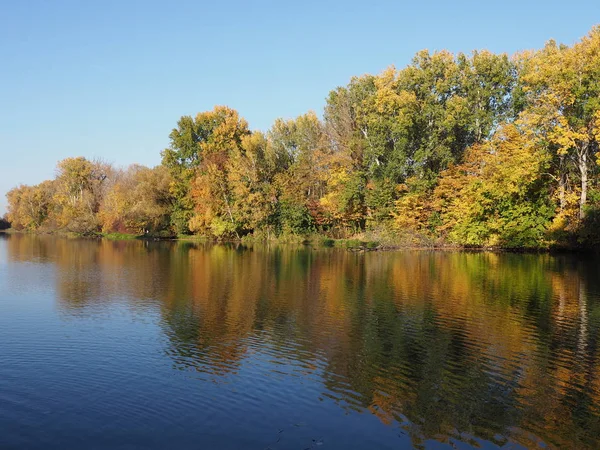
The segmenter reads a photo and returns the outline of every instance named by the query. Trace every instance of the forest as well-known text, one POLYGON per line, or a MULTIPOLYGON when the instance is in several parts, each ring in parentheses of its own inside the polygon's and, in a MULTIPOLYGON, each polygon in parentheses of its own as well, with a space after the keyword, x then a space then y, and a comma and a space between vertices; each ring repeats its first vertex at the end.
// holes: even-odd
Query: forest
POLYGON ((180 118, 170 135, 170 146, 161 152, 162 164, 153 168, 135 165, 123 169, 99 160, 74 157, 58 162, 55 178, 33 186, 20 185, 7 193, 8 211, 6 218, 14 230, 84 234, 123 233, 161 237, 196 235, 225 240, 241 239, 261 241, 318 235, 330 238, 360 237, 404 245, 533 248, 594 246, 600 244, 600 26, 571 46, 549 41, 542 49, 509 55, 481 50, 469 54, 422 50, 402 70, 391 67, 377 75, 363 75, 329 92, 321 115, 311 111, 294 119, 277 119, 267 132, 253 131, 238 112, 226 106, 180 118))

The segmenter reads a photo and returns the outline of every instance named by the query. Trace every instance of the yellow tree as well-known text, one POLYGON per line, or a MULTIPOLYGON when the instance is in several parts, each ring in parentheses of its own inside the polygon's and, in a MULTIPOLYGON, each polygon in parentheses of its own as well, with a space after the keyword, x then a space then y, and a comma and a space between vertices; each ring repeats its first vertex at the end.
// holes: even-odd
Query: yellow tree
POLYGON ((161 231, 168 228, 169 215, 172 199, 170 192, 171 177, 166 167, 159 166, 152 169, 138 165, 134 165, 119 173, 102 201, 98 215, 103 231, 108 232, 114 231, 140 233, 161 231))
POLYGON ((227 175, 232 197, 232 214, 242 231, 249 232, 264 228, 268 235, 272 231, 277 198, 272 182, 276 167, 270 161, 269 144, 265 135, 259 131, 244 137, 240 148, 233 151, 228 161, 227 175))
POLYGON ((162 151, 162 164, 169 169, 172 177, 171 192, 174 198, 172 217, 173 226, 177 232, 204 231, 213 219, 220 223, 229 222, 228 228, 235 228, 230 212, 230 200, 227 186, 225 168, 230 152, 241 145, 242 138, 250 133, 247 122, 234 110, 226 106, 217 106, 212 110, 197 114, 195 118, 184 116, 179 120, 177 128, 173 129, 170 135, 171 142, 170 147, 162 151), (217 206, 214 218, 202 217, 206 209, 202 203, 206 200, 203 195, 208 192, 212 197, 208 200, 217 206), (207 189, 202 183, 211 183, 216 185, 211 189, 207 189))
MULTIPOLYGON (((233 109, 223 106, 217 106, 212 111, 201 113, 196 116, 190 136, 186 135, 182 137, 175 129, 172 134, 172 148, 163 152, 163 162, 172 172, 174 179, 173 185, 183 185, 184 196, 189 198, 193 209, 186 224, 192 232, 213 234, 217 236, 237 235, 239 226, 233 214, 233 199, 228 180, 229 158, 240 148, 243 138, 250 134, 247 122, 233 109)), ((176 193, 176 213, 185 211, 181 198, 176 193)))
POLYGON ((170 187, 172 180, 169 171, 163 166, 158 166, 153 169, 141 166, 136 166, 134 177, 135 184, 134 189, 131 193, 132 203, 132 207, 129 213, 130 219, 136 230, 140 232, 155 232, 167 229, 169 224, 169 215, 174 200, 170 192, 170 187))
POLYGON ((442 224, 438 230, 447 234, 451 241, 461 244, 479 246, 484 245, 518 247, 538 246, 543 243, 549 222, 553 212, 546 187, 547 178, 543 177, 549 164, 549 154, 543 149, 538 147, 514 125, 507 125, 496 133, 491 140, 468 149, 464 162, 443 172, 439 184, 435 189, 433 202, 437 211, 441 213, 442 224))
POLYGON ((557 44, 551 40, 541 51, 531 54, 524 54, 522 60, 522 74, 523 88, 529 105, 521 117, 522 123, 528 126, 533 137, 547 144, 557 155, 557 173, 559 198, 561 209, 566 207, 565 191, 568 183, 569 167, 575 168, 575 175, 579 180, 579 219, 585 218, 589 184, 589 175, 593 162, 593 155, 597 152, 600 133, 600 27, 595 27, 589 34, 571 47, 557 44))
POLYGON ((8 207, 8 219, 11 223, 13 228, 18 229, 37 230, 42 226, 50 214, 52 206, 52 195, 55 184, 51 181, 45 181, 37 185, 33 186, 22 185, 11 190, 7 193, 8 207))
POLYGON ((105 197, 104 197, 98 213, 98 218, 103 232, 128 232, 132 230, 126 216, 132 207, 132 200, 130 195, 135 186, 132 174, 133 168, 131 167, 126 170, 120 170, 115 173, 115 177, 105 197))
POLYGON ((113 171, 111 165, 98 161, 90 161, 83 157, 62 159, 57 166, 57 176, 55 181, 56 189, 53 198, 55 205, 56 220, 59 227, 70 231, 83 233, 95 231, 99 228, 97 214, 108 184, 107 182, 113 171))
MULTIPOLYGON (((360 172, 353 172, 344 165, 338 163, 334 160, 330 165, 331 167, 327 173, 326 182, 326 194, 319 200, 323 213, 323 222, 334 229, 339 229, 346 234, 349 229, 352 232, 357 232, 364 228, 365 216, 363 178, 360 172)), ((335 154, 330 158, 335 159, 335 154)))

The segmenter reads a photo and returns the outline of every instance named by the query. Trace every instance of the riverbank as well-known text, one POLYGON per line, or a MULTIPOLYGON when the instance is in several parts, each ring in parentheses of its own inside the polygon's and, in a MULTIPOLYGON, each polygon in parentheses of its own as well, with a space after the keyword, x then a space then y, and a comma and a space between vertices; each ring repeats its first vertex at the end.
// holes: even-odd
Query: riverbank
POLYGON ((240 238, 221 239, 200 235, 143 234, 123 233, 103 233, 99 232, 89 233, 80 233, 57 231, 51 232, 27 231, 9 229, 0 231, 1 233, 12 234, 43 235, 71 238, 105 239, 114 241, 137 240, 164 241, 183 241, 213 243, 237 243, 247 245, 267 244, 278 245, 311 245, 321 247, 338 247, 352 249, 376 250, 386 248, 403 248, 407 246, 395 245, 383 245, 379 242, 371 240, 363 240, 354 238, 344 239, 333 239, 326 236, 317 234, 305 235, 291 235, 273 236, 268 239, 256 238, 251 235, 244 236, 240 238))
POLYGON ((80 233, 56 231, 52 232, 35 232, 10 229, 0 230, 0 234, 19 234, 62 237, 72 239, 103 239, 113 241, 129 241, 133 240, 156 241, 176 241, 209 244, 236 244, 250 247, 263 245, 272 246, 308 246, 318 248, 335 248, 358 252, 413 250, 446 251, 481 252, 540 253, 597 253, 600 248, 591 246, 547 244, 536 247, 469 246, 449 243, 439 239, 435 240, 407 234, 386 234, 366 232, 352 237, 335 239, 321 234, 300 235, 288 234, 270 237, 247 235, 240 238, 220 239, 199 235, 136 234, 128 233, 80 233))

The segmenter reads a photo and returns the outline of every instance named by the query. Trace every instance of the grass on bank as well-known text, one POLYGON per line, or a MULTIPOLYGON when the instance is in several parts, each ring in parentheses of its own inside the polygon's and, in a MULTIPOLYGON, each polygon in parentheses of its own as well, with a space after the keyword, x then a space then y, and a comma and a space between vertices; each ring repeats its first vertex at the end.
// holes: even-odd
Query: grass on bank
POLYGON ((144 237, 143 235, 139 235, 124 233, 104 233, 100 235, 102 236, 101 237, 111 240, 130 240, 142 238, 144 237))

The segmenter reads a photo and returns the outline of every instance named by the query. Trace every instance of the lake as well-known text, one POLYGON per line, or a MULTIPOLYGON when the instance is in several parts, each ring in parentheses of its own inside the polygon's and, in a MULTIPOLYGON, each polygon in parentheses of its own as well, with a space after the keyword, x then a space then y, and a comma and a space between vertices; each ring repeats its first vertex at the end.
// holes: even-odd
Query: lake
POLYGON ((0 448, 74 448, 288 449, 517 448, 600 448, 600 266, 593 256, 568 255, 407 251, 366 253, 304 247, 248 247, 182 242, 111 241, 0 234, 0 448))

